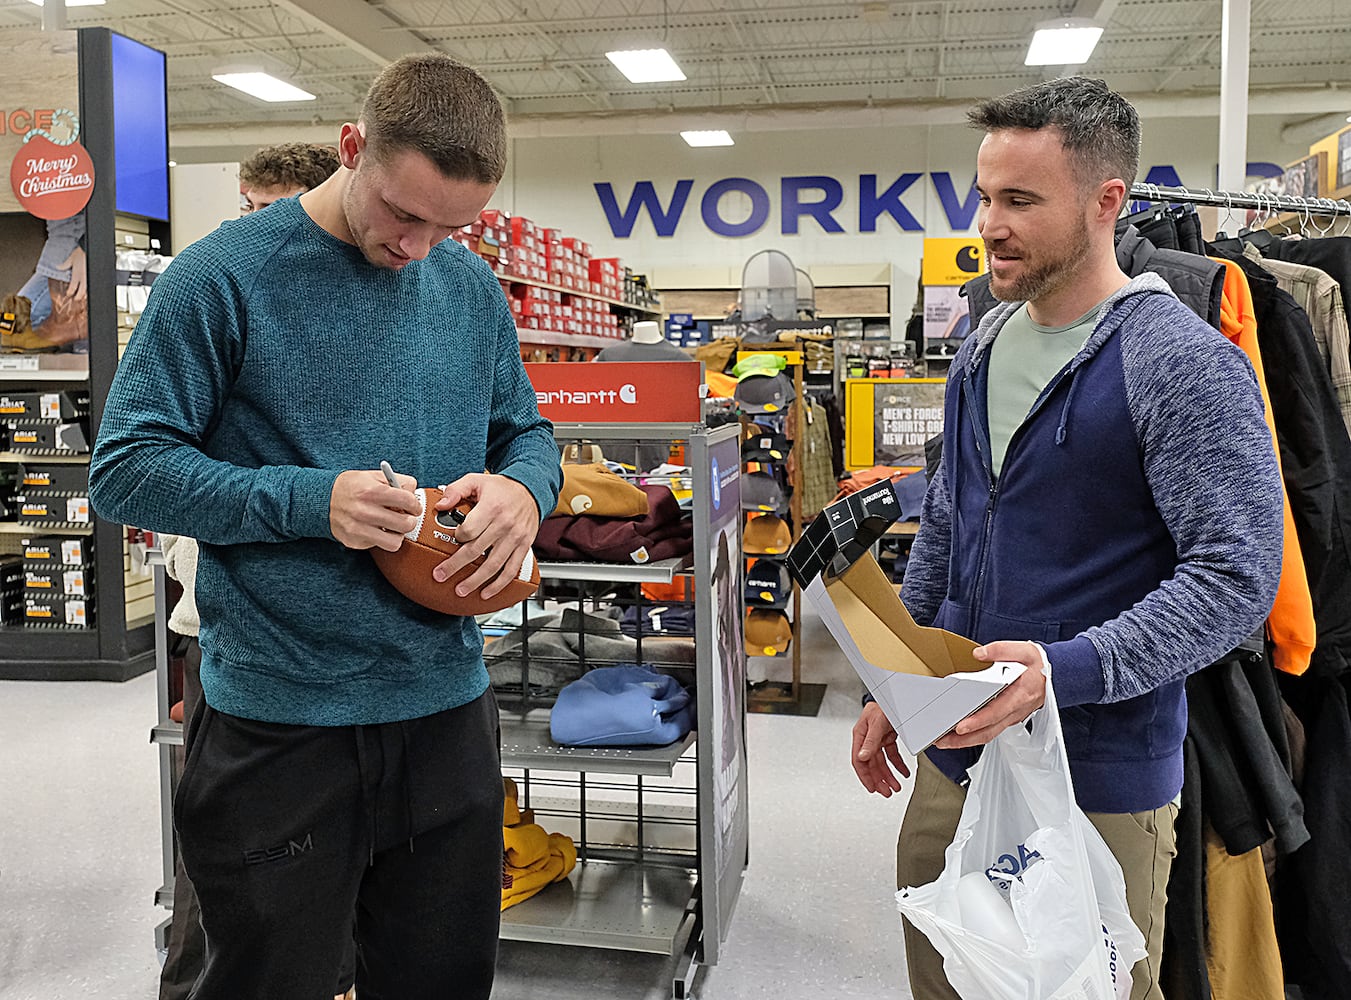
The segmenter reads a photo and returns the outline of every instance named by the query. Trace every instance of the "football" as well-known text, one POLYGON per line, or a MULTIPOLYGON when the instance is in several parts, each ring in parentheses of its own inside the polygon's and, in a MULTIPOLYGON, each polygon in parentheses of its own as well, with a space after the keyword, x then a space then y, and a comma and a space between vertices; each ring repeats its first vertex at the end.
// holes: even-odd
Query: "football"
POLYGON ((376 565, 387 580, 405 597, 424 607, 448 614, 468 616, 496 612, 528 598, 537 588, 540 580, 538 567, 532 552, 528 551, 517 578, 491 599, 485 599, 480 592, 462 598, 454 591, 457 584, 474 572, 483 562, 482 556, 445 582, 437 582, 432 575, 433 569, 456 551, 455 531, 473 506, 466 501, 447 511, 437 511, 436 505, 444 493, 435 487, 415 490, 421 508, 415 527, 405 535, 399 549, 393 552, 377 548, 371 550, 376 565))

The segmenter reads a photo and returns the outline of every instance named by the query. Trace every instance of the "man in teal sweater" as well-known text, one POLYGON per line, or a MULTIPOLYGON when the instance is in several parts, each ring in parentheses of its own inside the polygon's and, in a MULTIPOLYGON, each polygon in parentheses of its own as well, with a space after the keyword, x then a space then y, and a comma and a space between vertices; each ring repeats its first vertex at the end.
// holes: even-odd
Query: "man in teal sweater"
POLYGON ((195 537, 202 543, 197 582, 204 691, 174 808, 184 862, 200 896, 208 959, 194 998, 330 996, 346 935, 357 929, 359 994, 368 997, 487 997, 491 989, 500 907, 501 789, 496 716, 475 621, 429 611, 406 600, 382 578, 366 549, 396 549, 415 522, 414 486, 448 484, 444 506, 476 501, 458 534, 463 547, 434 574, 442 580, 487 551, 485 563, 458 588, 491 596, 512 580, 561 484, 556 445, 521 365, 515 329, 499 285, 485 263, 446 237, 475 220, 505 171, 505 123, 499 100, 478 74, 442 56, 415 56, 392 63, 373 83, 357 123, 341 127, 338 172, 312 192, 227 224, 184 251, 158 281, 109 392, 91 467, 91 499, 102 518, 195 537), (396 489, 376 470, 383 458, 401 472, 396 489))

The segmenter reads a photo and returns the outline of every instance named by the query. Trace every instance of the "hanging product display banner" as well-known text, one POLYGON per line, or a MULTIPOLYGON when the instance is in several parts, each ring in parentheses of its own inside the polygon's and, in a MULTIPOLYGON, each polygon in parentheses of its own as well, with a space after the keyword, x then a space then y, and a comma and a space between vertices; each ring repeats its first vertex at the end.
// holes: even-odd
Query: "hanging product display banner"
POLYGON ((70 218, 84 210, 92 195, 94 182, 94 166, 88 151, 75 139, 62 145, 54 142, 44 134, 31 134, 29 138, 15 155, 10 172, 11 188, 20 205, 31 215, 48 221, 70 218))
POLYGON ((540 414, 557 423, 698 423, 702 418, 703 365, 692 360, 688 362, 554 362, 526 363, 525 369, 535 390, 540 414))
POLYGON ((923 468, 925 464, 925 442, 942 431, 945 379, 886 379, 850 379, 845 382, 846 404, 846 467, 850 469, 867 468, 878 465, 902 468, 923 468))

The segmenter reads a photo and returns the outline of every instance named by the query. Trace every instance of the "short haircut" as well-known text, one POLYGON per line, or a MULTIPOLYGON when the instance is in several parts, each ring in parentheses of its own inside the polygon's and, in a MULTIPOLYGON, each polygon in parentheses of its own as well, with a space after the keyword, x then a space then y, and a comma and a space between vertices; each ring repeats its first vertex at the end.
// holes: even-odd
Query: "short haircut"
POLYGON ((371 85, 360 112, 368 146, 378 160, 392 150, 411 150, 424 154, 447 178, 497 184, 505 172, 507 148, 505 115, 500 100, 486 81, 476 71, 442 54, 421 54, 401 57, 380 73, 371 85))
POLYGON ((317 144, 295 142, 275 145, 260 149, 240 165, 239 174, 241 183, 251 188, 302 188, 308 191, 316 187, 336 171, 340 163, 336 148, 317 144))
POLYGON ((1093 185, 1118 177, 1130 188, 1138 170, 1140 143, 1140 119, 1134 107, 1120 95, 1110 90, 1103 80, 1074 76, 1043 82, 979 104, 968 113, 968 124, 989 133, 1012 129, 1040 130, 1052 125, 1060 130, 1063 148, 1070 153, 1081 179, 1093 185))

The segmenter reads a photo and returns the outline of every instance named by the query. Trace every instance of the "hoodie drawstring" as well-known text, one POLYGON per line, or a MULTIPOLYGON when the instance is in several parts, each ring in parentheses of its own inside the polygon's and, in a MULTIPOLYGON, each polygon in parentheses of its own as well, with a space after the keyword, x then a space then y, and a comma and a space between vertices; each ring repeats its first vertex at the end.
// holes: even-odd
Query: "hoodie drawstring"
POLYGON ((1056 432, 1055 441, 1057 446, 1062 446, 1068 435, 1068 425, 1071 408, 1078 383, 1076 376, 1078 369, 1072 369, 1066 377, 1070 380, 1070 385, 1065 402, 1063 406, 1059 425, 1056 432))

